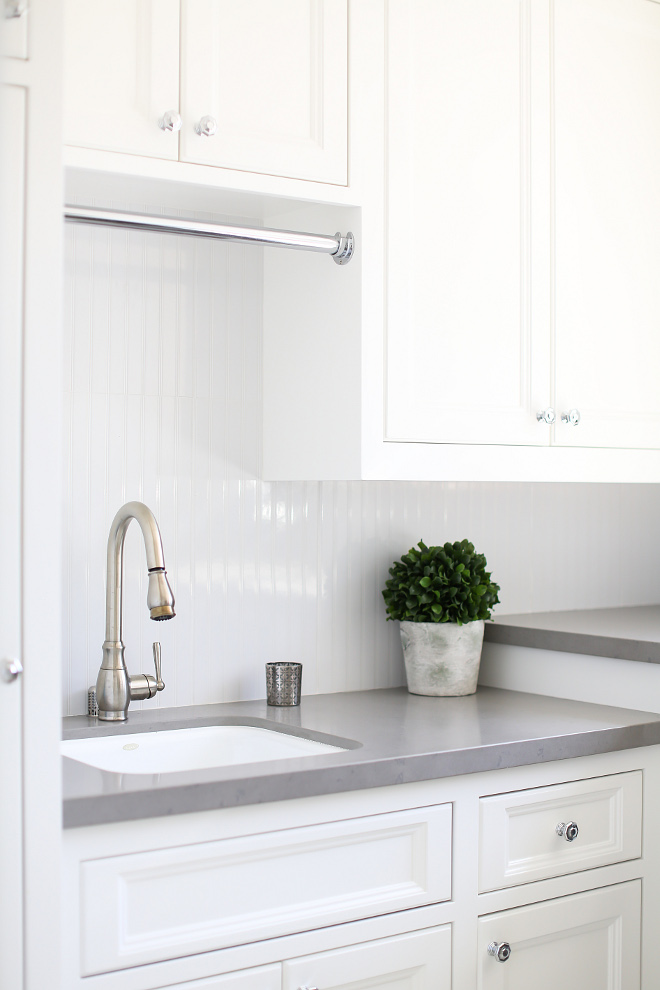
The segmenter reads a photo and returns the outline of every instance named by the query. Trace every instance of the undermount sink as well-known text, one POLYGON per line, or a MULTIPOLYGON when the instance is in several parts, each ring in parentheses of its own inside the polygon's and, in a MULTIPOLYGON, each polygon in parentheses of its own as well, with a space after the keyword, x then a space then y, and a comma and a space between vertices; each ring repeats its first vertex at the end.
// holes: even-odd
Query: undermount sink
POLYGON ((248 725, 214 725, 144 733, 120 734, 63 741, 60 746, 62 755, 102 770, 125 774, 154 774, 214 768, 224 766, 344 752, 345 748, 281 732, 248 725))

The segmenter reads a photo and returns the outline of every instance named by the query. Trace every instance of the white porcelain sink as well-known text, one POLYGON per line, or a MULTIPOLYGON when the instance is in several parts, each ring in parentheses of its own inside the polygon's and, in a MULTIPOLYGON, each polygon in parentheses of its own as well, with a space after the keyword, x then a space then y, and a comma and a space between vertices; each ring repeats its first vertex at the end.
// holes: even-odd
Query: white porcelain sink
POLYGON ((142 733, 110 735, 101 737, 70 740, 61 742, 62 755, 100 769, 117 773, 151 774, 203 769, 248 763, 341 752, 344 748, 259 727, 240 725, 215 725, 142 733))

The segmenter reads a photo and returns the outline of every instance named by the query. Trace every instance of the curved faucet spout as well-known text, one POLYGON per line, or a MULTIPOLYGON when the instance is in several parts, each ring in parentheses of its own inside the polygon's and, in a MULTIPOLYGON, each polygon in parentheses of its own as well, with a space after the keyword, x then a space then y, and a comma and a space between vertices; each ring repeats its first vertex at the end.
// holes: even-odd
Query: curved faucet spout
POLYGON ((141 529, 145 547, 149 577, 147 602, 151 618, 155 620, 174 618, 174 596, 167 579, 160 531, 154 515, 146 505, 136 500, 123 505, 113 519, 110 529, 107 551, 106 609, 106 626, 102 662, 97 681, 97 701, 100 720, 125 720, 131 698, 146 698, 154 696, 157 690, 162 690, 162 680, 143 674, 129 677, 124 659, 124 645, 122 639, 123 592, 123 555, 125 536, 131 520, 135 518, 141 529))

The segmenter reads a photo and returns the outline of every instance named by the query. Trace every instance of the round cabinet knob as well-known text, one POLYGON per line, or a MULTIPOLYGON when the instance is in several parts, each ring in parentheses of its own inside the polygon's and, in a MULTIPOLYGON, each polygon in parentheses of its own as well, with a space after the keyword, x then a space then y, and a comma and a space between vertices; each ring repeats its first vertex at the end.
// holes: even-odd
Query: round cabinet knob
POLYGON ((577 823, 573 821, 570 821, 566 823, 562 822, 556 826, 556 831, 557 835, 564 838, 571 843, 575 838, 576 839, 579 833, 579 829, 577 823))
POLYGON ((577 426, 580 422, 581 417, 579 410, 574 408, 568 411, 568 413, 561 413, 561 423, 568 425, 577 426))
POLYGON ((198 135, 209 137, 215 135, 217 128, 217 122, 212 116, 203 116, 195 126, 195 130, 198 135))
POLYGON ((17 659, 5 659, 0 664, 0 670, 2 677, 6 682, 10 683, 18 679, 18 678, 23 672, 23 668, 21 662, 17 659))
POLYGON ((496 942, 492 942, 488 945, 487 950, 488 954, 496 958, 500 962, 504 963, 511 957, 511 945, 507 942, 498 943, 496 942))
POLYGON ((551 407, 547 407, 549 408, 537 412, 537 421, 546 423, 548 425, 554 425, 556 418, 555 410, 551 407))
POLYGON ((158 122, 160 128, 167 131, 174 132, 181 130, 182 124, 182 117, 178 112, 170 110, 170 111, 165 112, 158 122))

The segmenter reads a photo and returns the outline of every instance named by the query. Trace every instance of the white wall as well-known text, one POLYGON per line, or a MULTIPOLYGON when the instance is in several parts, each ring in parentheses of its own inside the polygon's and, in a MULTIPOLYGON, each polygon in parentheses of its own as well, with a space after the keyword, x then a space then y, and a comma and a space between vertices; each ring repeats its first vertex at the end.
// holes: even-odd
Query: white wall
POLYGON ((658 602, 659 486, 438 483, 266 483, 259 481, 261 276, 261 249, 169 236, 78 227, 67 230, 64 511, 64 712, 83 712, 87 686, 96 680, 104 634, 105 549, 110 520, 124 500, 145 500, 160 522, 168 569, 177 600, 177 618, 170 623, 150 623, 146 607, 146 567, 135 524, 127 536, 124 631, 129 671, 150 670, 152 639, 162 640, 165 692, 156 701, 164 707, 265 696, 263 663, 288 658, 304 663, 303 692, 314 693, 383 687, 404 683, 396 624, 386 622, 381 592, 390 564, 422 537, 429 544, 468 537, 486 554, 495 579, 502 585, 500 613, 658 602))

